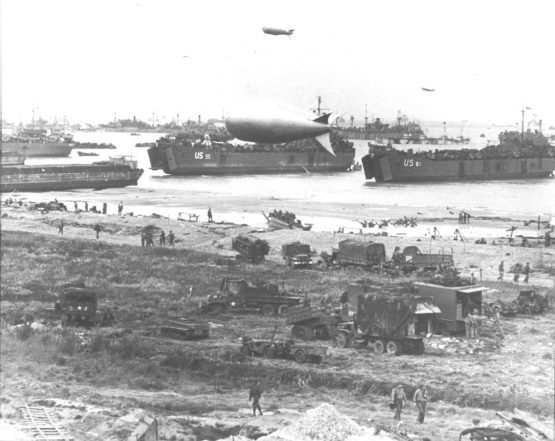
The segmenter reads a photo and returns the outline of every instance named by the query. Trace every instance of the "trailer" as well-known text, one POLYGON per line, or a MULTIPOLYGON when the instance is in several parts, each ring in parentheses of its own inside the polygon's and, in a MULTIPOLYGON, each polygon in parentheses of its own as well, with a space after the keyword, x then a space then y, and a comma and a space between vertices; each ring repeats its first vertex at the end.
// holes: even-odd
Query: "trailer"
POLYGON ((347 239, 339 242, 337 252, 337 262, 342 266, 355 265, 364 267, 370 269, 381 266, 385 262, 386 258, 385 246, 380 243, 375 243, 371 241, 363 241, 347 239))
POLYGON ((161 325, 160 331, 163 336, 174 337, 188 340, 209 338, 209 324, 207 323, 185 318, 168 319, 162 327, 161 325))
POLYGON ((479 315, 483 315, 483 297, 490 288, 474 285, 450 287, 418 282, 413 285, 420 295, 431 298, 434 304, 440 308, 441 312, 439 316, 434 322, 434 331, 441 334, 446 335, 465 332, 465 318, 473 312, 479 315))
POLYGON ((321 346, 295 343, 294 340, 285 340, 281 341, 262 339, 255 339, 248 337, 242 337, 242 345, 240 351, 243 354, 249 356, 262 356, 266 358, 275 358, 292 359, 299 363, 309 362, 319 364, 327 352, 327 346, 321 346))

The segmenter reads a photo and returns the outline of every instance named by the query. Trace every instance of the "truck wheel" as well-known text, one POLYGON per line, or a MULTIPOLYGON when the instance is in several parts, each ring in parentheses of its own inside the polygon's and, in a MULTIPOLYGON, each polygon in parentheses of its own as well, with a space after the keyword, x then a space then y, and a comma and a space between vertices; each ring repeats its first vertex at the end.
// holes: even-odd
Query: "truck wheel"
POLYGON ((280 305, 277 310, 277 314, 280 316, 284 316, 288 308, 288 306, 286 305, 280 305))
POLYGON ((294 325, 292 329, 292 336, 295 338, 302 339, 306 339, 305 332, 305 328, 301 326, 294 325))
POLYGON ((349 339, 347 335, 344 333, 342 332, 338 334, 336 338, 337 345, 342 348, 345 348, 349 346, 349 339))
POLYGON ((295 361, 299 363, 305 363, 307 358, 305 352, 302 350, 298 350, 295 354, 295 361))
POLYGON ((272 316, 274 313, 274 307, 271 305, 267 304, 262 307, 262 314, 265 316, 272 316))
POLYGON ((387 342, 386 346, 386 350, 387 354, 392 355, 401 355, 402 351, 401 345, 398 342, 391 340, 387 342))
POLYGON ((416 344, 415 353, 417 355, 422 355, 424 352, 424 343, 422 340, 418 340, 416 344))
POLYGON ((374 350, 374 354, 375 353, 379 355, 383 354, 385 350, 385 346, 383 341, 381 340, 376 340, 373 345, 374 350))
POLYGON ((528 305, 527 304, 524 308, 523 313, 526 315, 532 315, 532 308, 528 305))
POLYGON ((264 358, 270 358, 268 359, 274 358, 275 353, 274 352, 274 348, 271 346, 266 346, 263 350, 263 354, 264 358))

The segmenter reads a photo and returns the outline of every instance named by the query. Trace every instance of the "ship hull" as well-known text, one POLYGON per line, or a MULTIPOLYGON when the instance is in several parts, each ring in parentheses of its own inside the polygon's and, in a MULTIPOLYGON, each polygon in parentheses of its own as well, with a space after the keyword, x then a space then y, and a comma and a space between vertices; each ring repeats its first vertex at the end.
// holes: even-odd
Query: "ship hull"
POLYGON ((302 173, 311 172, 324 172, 347 171, 354 159, 355 150, 338 152, 334 156, 323 150, 302 151, 254 152, 234 152, 217 149, 186 149, 173 146, 163 148, 155 147, 148 150, 152 169, 162 169, 166 174, 185 175, 211 175, 244 174, 302 173))
POLYGON ((448 160, 432 159, 421 155, 417 156, 394 151, 383 154, 367 155, 362 158, 362 162, 366 179, 374 179, 378 182, 414 182, 447 181, 494 180, 523 179, 545 178, 551 176, 555 168, 555 157, 549 156, 544 156, 521 158, 511 157, 503 158, 481 159, 448 160))
POLYGON ((65 157, 69 156, 73 147, 72 144, 57 142, 39 142, 35 143, 21 142, 2 142, 2 152, 13 152, 24 155, 27 157, 65 157))
POLYGON ((59 166, 12 166, 2 167, 0 192, 23 191, 44 191, 65 190, 85 188, 91 188, 98 189, 123 187, 136 184, 144 170, 121 166, 91 165, 61 165, 59 166))

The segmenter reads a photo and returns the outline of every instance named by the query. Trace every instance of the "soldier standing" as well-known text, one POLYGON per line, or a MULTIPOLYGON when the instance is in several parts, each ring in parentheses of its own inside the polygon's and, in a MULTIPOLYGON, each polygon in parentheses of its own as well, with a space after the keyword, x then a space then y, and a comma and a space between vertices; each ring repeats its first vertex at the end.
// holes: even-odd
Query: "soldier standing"
POLYGON ((166 239, 166 238, 164 230, 162 230, 160 234, 159 241, 160 246, 165 245, 166 239))
POLYGON ((88 211, 88 203, 89 202, 85 201, 85 211, 88 211))
POLYGON ((473 338, 473 321, 474 321, 471 313, 468 313, 465 319, 465 324, 466 338, 469 339, 473 338))
POLYGON ((74 211, 77 212, 78 210, 78 205, 76 201, 74 201, 74 211))
POLYGON ((213 222, 213 218, 211 208, 209 207, 207 215, 208 217, 208 222, 211 223, 213 222))
POLYGON ((424 422, 427 403, 428 398, 426 385, 422 385, 415 391, 414 398, 414 402, 418 409, 418 416, 417 421, 421 424, 424 422))
POLYGON ((63 220, 60 220, 59 226, 58 229, 58 233, 62 235, 63 235, 64 224, 63 220))
POLYGON ((518 265, 515 265, 513 281, 516 283, 518 283, 520 278, 520 264, 516 264, 518 265))
POLYGON ((100 224, 98 223, 96 224, 95 224, 93 228, 96 233, 96 238, 99 239, 99 234, 101 230, 102 229, 100 224))
POLYGON ((118 216, 121 216, 123 212, 123 204, 121 200, 120 203, 118 205, 118 216))
POLYGON ((523 272, 525 277, 524 278, 524 283, 528 283, 529 279, 529 275, 530 269, 529 262, 526 263, 526 264, 523 272))
POLYGON ((168 238, 169 246, 173 247, 174 245, 174 241, 175 237, 174 233, 170 230, 168 236, 168 238))
POLYGON ((106 215, 104 214, 107 214, 107 203, 104 202, 105 203, 103 203, 102 214, 106 215))
POLYGON ((499 274, 499 276, 497 280, 502 281, 503 281, 504 271, 504 263, 502 260, 498 268, 499 274))
POLYGON ((262 417, 262 413, 259 401, 263 392, 261 386, 261 381, 260 379, 256 381, 255 385, 252 386, 250 390, 249 397, 249 401, 253 400, 252 401, 253 416, 256 416, 256 410, 258 409, 259 412, 262 417))
POLYGON ((395 413, 394 418, 401 421, 401 414, 403 407, 406 402, 406 396, 402 385, 398 384, 392 391, 391 397, 393 406, 393 409, 395 409, 395 413))
POLYGON ((144 247, 146 242, 146 237, 145 232, 141 232, 141 246, 144 247))

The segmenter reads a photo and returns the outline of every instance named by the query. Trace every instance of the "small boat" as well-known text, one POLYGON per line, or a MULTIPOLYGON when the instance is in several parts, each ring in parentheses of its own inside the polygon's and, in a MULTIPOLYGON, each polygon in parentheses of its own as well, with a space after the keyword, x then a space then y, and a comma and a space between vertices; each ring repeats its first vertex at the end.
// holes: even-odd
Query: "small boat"
POLYGON ((313 224, 303 224, 293 213, 285 212, 283 213, 275 210, 267 215, 264 212, 262 213, 266 219, 271 230, 282 229, 301 229, 305 231, 311 230, 313 224))
POLYGON ((78 151, 78 155, 81 156, 98 156, 98 153, 90 152, 86 152, 78 151))

